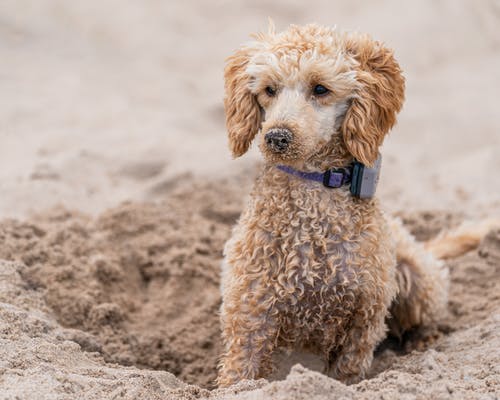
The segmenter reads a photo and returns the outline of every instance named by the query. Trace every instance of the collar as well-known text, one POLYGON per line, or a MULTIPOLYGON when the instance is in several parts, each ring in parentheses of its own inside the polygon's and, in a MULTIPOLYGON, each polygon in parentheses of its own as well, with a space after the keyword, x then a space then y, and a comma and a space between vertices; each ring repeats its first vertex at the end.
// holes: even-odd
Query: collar
POLYGON ((282 165, 278 165, 277 168, 282 171, 287 173, 298 177, 303 179, 310 180, 322 183, 325 187, 332 188, 339 188, 350 183, 352 174, 352 166, 347 167, 330 169, 324 172, 306 172, 300 171, 288 166, 282 165))

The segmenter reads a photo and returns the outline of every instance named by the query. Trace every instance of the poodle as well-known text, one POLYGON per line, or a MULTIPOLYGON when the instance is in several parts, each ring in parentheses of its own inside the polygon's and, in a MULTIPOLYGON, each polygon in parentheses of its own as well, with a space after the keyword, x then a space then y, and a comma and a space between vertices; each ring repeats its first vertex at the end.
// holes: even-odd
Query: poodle
POLYGON ((385 336, 388 329, 397 334, 422 326, 434 324, 446 311, 449 277, 445 266, 406 231, 399 220, 383 214, 375 197, 362 197, 351 194, 349 176, 354 162, 370 167, 376 164, 384 137, 393 126, 404 101, 405 80, 391 50, 364 34, 340 32, 334 29, 312 25, 290 27, 282 33, 275 33, 274 28, 254 36, 255 40, 228 58, 225 74, 225 109, 230 149, 235 157, 243 155, 257 135, 265 163, 251 193, 251 200, 242 214, 225 247, 221 281, 222 298, 221 319, 224 349, 219 368, 218 385, 228 386, 240 380, 267 377, 272 371, 272 353, 277 348, 305 348, 322 356, 327 374, 348 384, 364 378, 371 364, 375 347, 385 336), (335 175, 334 184, 323 180, 329 170, 328 179, 335 175))

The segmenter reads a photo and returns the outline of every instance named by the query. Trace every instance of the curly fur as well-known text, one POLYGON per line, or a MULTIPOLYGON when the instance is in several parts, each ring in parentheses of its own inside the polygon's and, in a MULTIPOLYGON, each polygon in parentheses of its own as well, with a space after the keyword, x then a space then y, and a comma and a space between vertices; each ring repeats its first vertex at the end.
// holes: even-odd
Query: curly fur
POLYGON ((279 163, 310 171, 318 171, 347 165, 355 159, 369 165, 374 162, 383 139, 393 125, 404 100, 404 79, 391 51, 365 35, 340 33, 332 29, 309 25, 304 27, 293 26, 283 33, 258 34, 253 42, 229 58, 225 71, 226 92, 225 105, 230 148, 235 156, 243 155, 260 130, 260 147, 266 162, 251 194, 251 201, 241 216, 225 248, 221 284, 222 295, 221 320, 225 351, 220 364, 219 385, 227 386, 245 378, 266 377, 272 369, 271 356, 276 347, 305 347, 323 356, 328 374, 347 382, 353 382, 363 377, 370 366, 375 346, 384 338, 387 328, 385 322, 391 310, 390 328, 398 332, 435 321, 446 308, 448 275, 443 265, 416 243, 398 221, 384 216, 376 199, 363 200, 354 198, 346 187, 330 190, 315 182, 300 179, 274 168, 279 163), (285 152, 277 153, 266 145, 265 134, 275 127, 287 128, 294 138, 285 152), (316 96, 310 89, 319 83, 331 89, 326 95, 316 96), (266 87, 272 87, 276 94, 270 95, 266 87))

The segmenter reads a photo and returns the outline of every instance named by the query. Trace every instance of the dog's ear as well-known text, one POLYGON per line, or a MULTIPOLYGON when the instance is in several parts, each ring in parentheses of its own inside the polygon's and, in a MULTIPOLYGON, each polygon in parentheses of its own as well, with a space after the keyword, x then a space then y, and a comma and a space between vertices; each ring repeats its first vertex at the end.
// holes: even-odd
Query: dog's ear
POLYGON ((252 51, 250 48, 244 48, 239 50, 233 55, 228 58, 224 73, 225 83, 225 96, 224 103, 226 118, 226 123, 229 139, 229 145, 234 157, 242 156, 248 149, 251 142, 259 130, 261 122, 261 112, 255 96, 249 89, 250 77, 247 73, 246 70, 252 51))
POLYGON ((347 38, 346 49, 347 53, 352 55, 359 64, 356 79, 361 85, 347 112, 341 128, 344 141, 350 153, 359 161, 368 166, 372 166, 378 155, 378 150, 384 138, 396 121, 396 115, 401 108, 404 100, 405 81, 400 68, 391 51, 369 37, 360 35, 347 38))

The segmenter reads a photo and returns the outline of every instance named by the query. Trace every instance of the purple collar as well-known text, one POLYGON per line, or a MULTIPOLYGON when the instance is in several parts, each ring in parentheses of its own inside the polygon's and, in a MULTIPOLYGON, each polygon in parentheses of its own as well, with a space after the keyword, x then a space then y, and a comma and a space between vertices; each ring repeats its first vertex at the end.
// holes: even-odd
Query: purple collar
POLYGON ((283 165, 278 165, 277 168, 282 171, 300 178, 314 181, 322 183, 325 187, 332 188, 338 188, 351 182, 352 167, 336 168, 330 169, 323 173, 319 172, 305 172, 296 170, 291 167, 283 165))

